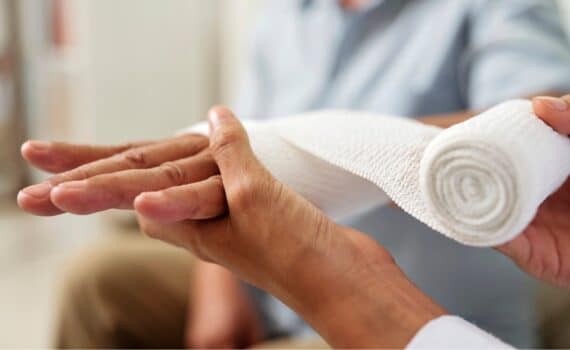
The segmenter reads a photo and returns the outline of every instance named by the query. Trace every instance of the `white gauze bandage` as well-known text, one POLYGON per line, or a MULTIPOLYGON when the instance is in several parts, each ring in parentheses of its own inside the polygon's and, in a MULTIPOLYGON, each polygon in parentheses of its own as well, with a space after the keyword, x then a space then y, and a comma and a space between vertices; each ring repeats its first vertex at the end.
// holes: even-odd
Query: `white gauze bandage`
MULTIPOLYGON (((570 139, 557 133, 535 116, 529 100, 513 100, 501 104, 475 117, 447 129, 425 125, 410 119, 343 110, 318 111, 270 121, 245 123, 255 154, 275 177, 309 200, 328 214, 336 218, 347 217, 391 201, 422 222, 448 237, 464 244, 476 246, 495 246, 512 239, 529 224, 541 203, 564 182, 570 173, 570 139)), ((203 125, 192 127, 186 131, 205 132, 203 125)))

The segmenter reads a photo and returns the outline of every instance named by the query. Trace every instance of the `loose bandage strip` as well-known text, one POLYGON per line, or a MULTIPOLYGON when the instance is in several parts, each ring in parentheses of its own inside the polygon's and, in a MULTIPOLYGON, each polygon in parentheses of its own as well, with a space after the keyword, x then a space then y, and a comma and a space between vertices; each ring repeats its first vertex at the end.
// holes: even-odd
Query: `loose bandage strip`
MULTIPOLYGON (((530 100, 513 100, 501 104, 464 122, 446 129, 425 125, 411 119, 360 112, 337 110, 312 112, 270 121, 246 123, 253 150, 261 161, 276 178, 293 189, 330 215, 336 218, 348 217, 392 201, 415 218, 448 237, 461 243, 474 246, 495 246, 510 240, 523 231, 533 218, 540 204, 565 181, 570 173, 570 139, 557 133, 534 115, 530 100)), ((203 124, 186 130, 204 132, 203 124)))

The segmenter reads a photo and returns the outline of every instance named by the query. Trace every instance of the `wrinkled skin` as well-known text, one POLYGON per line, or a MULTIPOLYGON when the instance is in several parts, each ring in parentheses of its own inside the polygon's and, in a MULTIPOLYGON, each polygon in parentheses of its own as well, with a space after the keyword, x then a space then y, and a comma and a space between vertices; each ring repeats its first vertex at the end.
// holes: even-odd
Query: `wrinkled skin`
MULTIPOLYGON (((31 141, 23 145, 22 153, 31 164, 43 169, 55 172, 66 171, 46 181, 47 185, 25 189, 19 194, 18 202, 23 209, 38 215, 52 215, 67 212, 85 214, 112 208, 131 208, 137 195, 143 192, 160 190, 179 185, 204 180, 219 172, 207 146, 207 138, 197 135, 184 135, 158 142, 120 146, 103 147, 31 141), (79 183, 70 180, 88 179, 79 183)), ((524 270, 537 278, 556 285, 570 287, 570 184, 567 182, 542 204, 533 222, 515 239, 497 248, 501 252, 508 256, 524 270)), ((157 210, 161 210, 165 220, 172 221, 189 218, 187 213, 192 212, 191 218, 197 219, 214 217, 220 213, 220 206, 224 206, 224 198, 218 188, 207 195, 205 191, 191 191, 182 203, 174 205, 170 202, 157 210)), ((544 121, 562 134, 570 135, 570 94, 561 98, 535 98, 533 102, 535 113, 544 121)), ((199 184, 213 190, 210 183, 199 184)))

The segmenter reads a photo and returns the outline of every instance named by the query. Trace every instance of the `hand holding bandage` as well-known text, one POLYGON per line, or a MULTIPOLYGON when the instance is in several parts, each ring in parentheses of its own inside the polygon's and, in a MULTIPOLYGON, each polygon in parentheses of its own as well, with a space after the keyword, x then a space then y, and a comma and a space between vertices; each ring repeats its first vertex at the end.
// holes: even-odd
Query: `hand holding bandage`
POLYGON ((271 176, 255 156, 249 144, 247 135, 240 123, 226 108, 215 108, 210 113, 211 128, 210 139, 211 153, 222 174, 200 183, 183 185, 152 193, 144 193, 136 198, 135 205, 143 231, 151 236, 186 248, 201 258, 225 266, 242 278, 276 296, 296 311, 334 347, 361 347, 402 348, 426 324, 446 312, 413 285, 406 277, 386 250, 364 234, 335 224, 313 205, 271 176), (179 204, 191 196, 211 195, 215 190, 225 194, 228 207, 227 214, 211 220, 194 220, 194 212, 179 204), (163 209, 177 207, 180 221, 172 222, 172 216, 163 209), (355 328, 344 327, 344 323, 361 325, 355 328), (343 315, 343 322, 337 322, 337 315, 343 315))
POLYGON ((278 179, 287 184, 328 213, 338 216, 351 216, 362 210, 393 200, 398 206, 437 231, 464 244, 479 246, 496 246, 512 239, 529 224, 541 202, 564 182, 570 172, 570 140, 555 132, 532 113, 531 103, 525 99, 507 102, 445 130, 421 124, 409 119, 358 112, 340 111, 319 111, 251 127, 253 147, 261 160, 278 179))
MULTIPOLYGON (((565 288, 570 288, 570 179, 566 178, 563 184, 542 203, 530 224, 514 239, 496 248, 512 259, 521 268, 532 275, 549 283, 565 288)), ((570 94, 560 98, 538 98, 533 101, 534 111, 541 119, 550 125, 558 132, 566 136, 570 135, 570 94)), ((558 164, 562 168, 568 165, 558 164)))
MULTIPOLYGON (((317 176, 311 173, 293 176, 278 171, 285 168, 271 157, 260 154, 263 163, 283 181, 308 198, 317 198, 316 205, 344 214, 387 202, 389 198, 416 218, 449 237, 466 244, 482 246, 496 246, 532 275, 558 285, 570 287, 570 185, 567 179, 570 172, 570 141, 567 136, 558 134, 537 118, 533 111, 558 131, 567 134, 570 127, 570 95, 561 99, 539 98, 532 103, 523 100, 507 102, 446 130, 424 126, 407 120, 376 116, 364 113, 347 115, 342 111, 322 115, 316 114, 285 121, 274 132, 306 154, 344 170, 352 176, 344 176, 327 168, 317 176), (336 192, 336 196, 313 197, 311 186, 324 182, 336 192), (382 199, 375 187, 357 182, 357 178, 369 180, 388 195, 382 199), (312 177, 311 182, 302 177, 312 177)), ((324 168, 313 161, 315 170, 324 168)))
MULTIPOLYGON (((473 244, 498 244, 518 234, 529 222, 541 201, 566 179, 568 166, 567 139, 554 133, 530 113, 530 106, 524 102, 514 102, 521 106, 514 117, 520 120, 509 127, 507 115, 493 110, 446 131, 404 120, 387 123, 390 130, 370 127, 382 117, 365 115, 352 119, 341 128, 334 120, 346 118, 342 112, 328 112, 326 118, 313 115, 272 123, 279 126, 255 128, 251 133, 253 147, 258 157, 274 176, 289 185, 328 213, 339 215, 377 205, 387 199, 372 183, 377 185, 406 210, 431 226, 463 242, 473 244), (477 162, 469 164, 474 153, 453 155, 443 160, 433 156, 440 135, 471 135, 471 128, 495 142, 495 155, 479 157, 484 161, 491 160, 493 165, 486 170, 477 162), (444 164, 443 170, 449 170, 457 159, 467 161, 467 168, 449 183, 430 176, 418 177, 429 168, 421 157, 428 154, 435 163, 444 164), (512 151, 515 157, 501 160, 496 156, 512 151), (441 197, 444 211, 438 212, 438 202, 441 197), (497 133, 493 126, 503 127, 504 133, 497 133), (468 235, 455 235, 466 227, 468 235), (534 148, 540 148, 544 151, 536 156, 534 148), (423 197, 428 191, 434 191, 434 196, 423 197), (484 183, 473 173, 482 175, 484 183), (465 222, 456 222, 466 215, 465 222), (428 179, 436 180, 431 186, 428 179)), ((86 213, 113 207, 126 207, 139 192, 171 187, 177 181, 154 181, 160 169, 169 178, 190 181, 203 179, 217 172, 205 151, 202 158, 209 174, 194 173, 200 163, 187 161, 179 168, 178 162, 159 168, 97 176, 81 184, 59 186, 47 196, 61 209, 73 212, 86 213), (171 175, 184 174, 190 169, 197 179, 171 175)), ((568 237, 551 236, 552 225, 557 233, 568 227, 567 187, 566 183, 540 207, 536 218, 520 237, 500 249, 539 277, 562 284, 568 281, 568 263, 563 254, 552 254, 561 246, 568 245, 568 237), (545 220, 552 215, 556 220, 545 220)), ((198 212, 207 208, 203 217, 214 215, 222 199, 214 194, 205 198, 194 198, 163 209, 173 220, 182 218, 178 208, 192 206, 198 212)), ((567 111, 546 108, 542 99, 534 102, 535 112, 564 132, 564 120, 569 120, 567 111)), ((79 168, 75 173, 89 175, 115 171, 113 166, 100 166, 112 160, 100 160, 95 170, 84 171, 90 164, 79 168)), ((24 191, 20 203, 25 208, 33 210, 24 191)), ((33 148, 24 148, 29 159, 35 159, 33 148)), ((489 147, 477 151, 487 155, 489 147)), ((510 113, 514 110, 502 106, 503 110, 510 113)))

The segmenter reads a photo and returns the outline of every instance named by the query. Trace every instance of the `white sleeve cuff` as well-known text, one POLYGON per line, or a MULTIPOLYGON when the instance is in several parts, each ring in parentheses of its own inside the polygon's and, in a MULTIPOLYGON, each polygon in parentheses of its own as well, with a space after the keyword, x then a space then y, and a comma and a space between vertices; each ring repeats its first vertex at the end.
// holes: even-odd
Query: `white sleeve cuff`
POLYGON ((407 346, 406 349, 514 349, 491 334, 484 331, 472 324, 459 317, 446 315, 438 318, 431 321, 422 327, 407 346))

